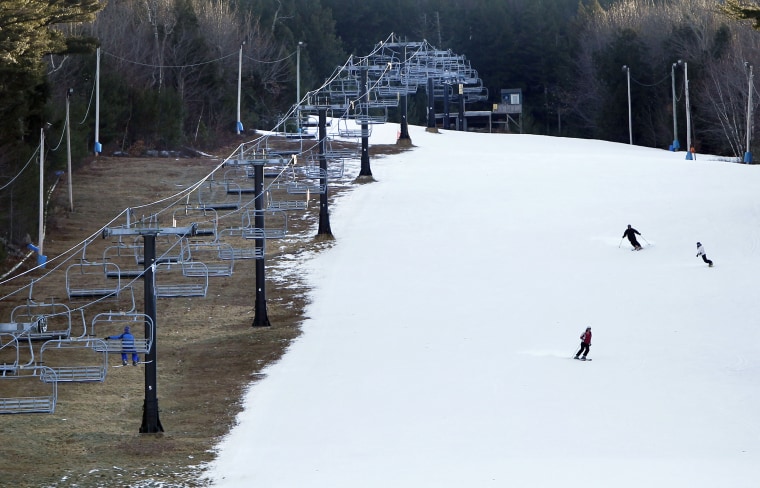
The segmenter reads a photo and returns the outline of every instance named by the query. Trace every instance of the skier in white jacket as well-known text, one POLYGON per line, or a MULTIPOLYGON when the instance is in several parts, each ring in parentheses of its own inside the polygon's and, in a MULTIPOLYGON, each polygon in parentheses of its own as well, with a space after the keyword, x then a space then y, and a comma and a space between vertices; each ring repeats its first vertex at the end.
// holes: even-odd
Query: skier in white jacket
POLYGON ((699 242, 697 242, 697 257, 701 256, 703 260, 710 267, 714 266, 713 265, 713 261, 712 261, 708 259, 703 245, 699 242))

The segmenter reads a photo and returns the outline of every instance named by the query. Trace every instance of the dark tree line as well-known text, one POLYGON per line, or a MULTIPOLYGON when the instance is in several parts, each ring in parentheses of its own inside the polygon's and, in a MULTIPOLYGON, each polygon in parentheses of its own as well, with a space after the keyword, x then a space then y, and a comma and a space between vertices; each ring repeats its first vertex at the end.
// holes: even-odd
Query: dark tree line
MULTIPOLYGON (((760 38, 746 19, 757 21, 757 10, 732 1, 696 0, 309 0, 121 0, 103 4, 92 0, 0 1, 0 100, 4 116, 0 122, 0 213, 5 237, 17 242, 36 227, 36 169, 21 170, 37 148, 40 128, 50 123, 49 138, 56 141, 63 131, 65 99, 70 88, 72 147, 75 163, 92 154, 94 139, 94 89, 97 46, 100 50, 100 142, 106 155, 119 152, 137 155, 146 149, 211 148, 235 132, 239 54, 242 58, 241 120, 246 130, 271 128, 296 100, 296 54, 299 41, 301 94, 317 87, 351 54, 364 55, 393 32, 398 39, 422 41, 466 56, 490 92, 490 100, 477 109, 489 108, 503 88, 521 88, 524 95, 523 132, 628 142, 627 84, 622 65, 630 67, 634 144, 665 148, 676 138, 685 144, 685 72, 678 59, 688 64, 693 140, 699 151, 741 157, 746 139, 747 66, 756 64, 760 38), (680 133, 673 134, 673 113, 680 133), (672 82, 678 87, 673 100, 672 82)), ((422 98, 411 100, 409 121, 424 125, 426 101, 422 98)), ((48 151, 48 175, 65 166, 64 151, 48 151)))
MULTIPOLYGON (((47 81, 48 67, 44 60, 51 56, 86 52, 96 41, 86 36, 69 35, 55 27, 75 22, 92 22, 101 6, 97 0, 1 0, 0 5, 0 114, 0 208, 4 209, 0 221, 5 231, 1 237, 18 239, 35 226, 37 206, 33 204, 37 195, 36 183, 39 179, 37 170, 24 170, 32 159, 40 137, 40 131, 47 120, 46 105, 51 96, 51 88, 47 81)), ((0 259, 6 255, 6 248, 0 239, 0 259)))

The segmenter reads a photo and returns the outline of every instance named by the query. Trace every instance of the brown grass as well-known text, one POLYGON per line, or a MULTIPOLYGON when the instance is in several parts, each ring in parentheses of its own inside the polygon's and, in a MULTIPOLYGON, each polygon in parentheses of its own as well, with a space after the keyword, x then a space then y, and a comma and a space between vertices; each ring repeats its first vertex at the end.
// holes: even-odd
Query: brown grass
MULTIPOLYGON (((247 385, 257 380, 262 369, 282 356, 293 339, 299 335, 309 290, 296 271, 274 272, 280 259, 307 259, 307 254, 332 246, 332 240, 316 239, 317 205, 300 218, 291 219, 289 228, 293 236, 267 248, 267 307, 271 328, 252 328, 255 278, 253 261, 237 261, 232 278, 213 278, 206 298, 158 299, 157 312, 158 398, 163 434, 140 434, 144 394, 144 367, 109 368, 105 383, 61 383, 55 414, 0 415, 0 477, 3 486, 28 487, 203 486, 199 477, 204 463, 212 460, 215 443, 230 430, 241 407, 241 397, 247 385)), ((51 257, 67 251, 125 209, 166 196, 206 175, 219 162, 208 159, 134 159, 99 157, 88 162, 73 177, 75 212, 69 212, 66 182, 59 184, 53 196, 44 253, 51 257)), ((65 301, 64 268, 34 285, 34 298, 39 301, 55 298, 65 301)), ((9 321, 10 309, 27 299, 26 291, 0 302, 0 321, 9 321)), ((87 309, 87 321, 101 309, 128 308, 127 300, 87 309)), ((98 237, 87 251, 87 256, 102 256, 102 248, 111 242, 98 237)), ((395 146, 372 146, 371 158, 404 150, 395 146)), ((0 396, 14 396, 12 382, 0 380, 0 396)), ((138 311, 143 311, 143 288, 141 282, 134 287, 138 311)), ((352 181, 331 187, 331 196, 351 189, 352 181)), ((111 366, 120 363, 119 358, 111 356, 111 366)), ((12 286, 27 285, 29 278, 12 286)))

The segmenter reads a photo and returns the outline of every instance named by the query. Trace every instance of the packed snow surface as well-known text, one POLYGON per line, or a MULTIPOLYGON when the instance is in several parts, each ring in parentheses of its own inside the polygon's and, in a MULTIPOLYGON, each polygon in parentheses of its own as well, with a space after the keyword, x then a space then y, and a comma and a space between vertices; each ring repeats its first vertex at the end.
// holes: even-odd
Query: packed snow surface
MULTIPOLYGON (((375 183, 358 185, 329 208, 335 246, 300 265, 313 289, 302 334, 262 380, 249 387, 237 425, 223 441, 207 475, 218 488, 558 487, 568 488, 685 487, 760 487, 760 166, 732 163, 699 154, 694 161, 679 153, 607 142, 524 135, 427 131, 410 126, 413 150, 370 161, 375 183), (572 360, 586 326, 592 327, 591 363, 572 360), (633 251, 622 235, 628 223, 641 232, 642 251, 633 251), (714 269, 696 257, 696 241, 702 242, 714 269)), ((375 126, 371 144, 395 143, 398 125, 375 126)))

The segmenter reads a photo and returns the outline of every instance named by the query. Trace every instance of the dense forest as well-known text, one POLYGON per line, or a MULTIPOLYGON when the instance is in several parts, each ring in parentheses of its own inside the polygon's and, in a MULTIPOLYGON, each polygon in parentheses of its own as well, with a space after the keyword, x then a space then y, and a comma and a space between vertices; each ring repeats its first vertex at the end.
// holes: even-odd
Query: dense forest
MULTIPOLYGON (((45 173, 50 183, 68 164, 64 135, 68 117, 74 166, 92 155, 97 141, 103 154, 143 155, 147 150, 211 149, 237 132, 238 77, 241 85, 240 116, 245 132, 274 127, 300 95, 321 85, 349 56, 364 56, 388 36, 430 44, 466 56, 488 90, 489 99, 473 109, 490 109, 503 88, 521 88, 524 97, 522 131, 535 134, 600 139, 668 149, 675 140, 684 146, 688 135, 696 150, 742 159, 748 139, 755 145, 755 126, 747 121, 749 112, 755 115, 760 96, 753 96, 752 69, 760 59, 760 35, 751 24, 757 9, 728 0, 386 0, 110 0, 3 0, 0 9, 0 101, 4 117, 0 121, 0 221, 3 225, 2 242, 19 244, 36 230, 39 171, 36 164, 41 136, 45 133, 45 173)), ((420 92, 410 100, 409 122, 425 125, 426 95, 420 92)))

